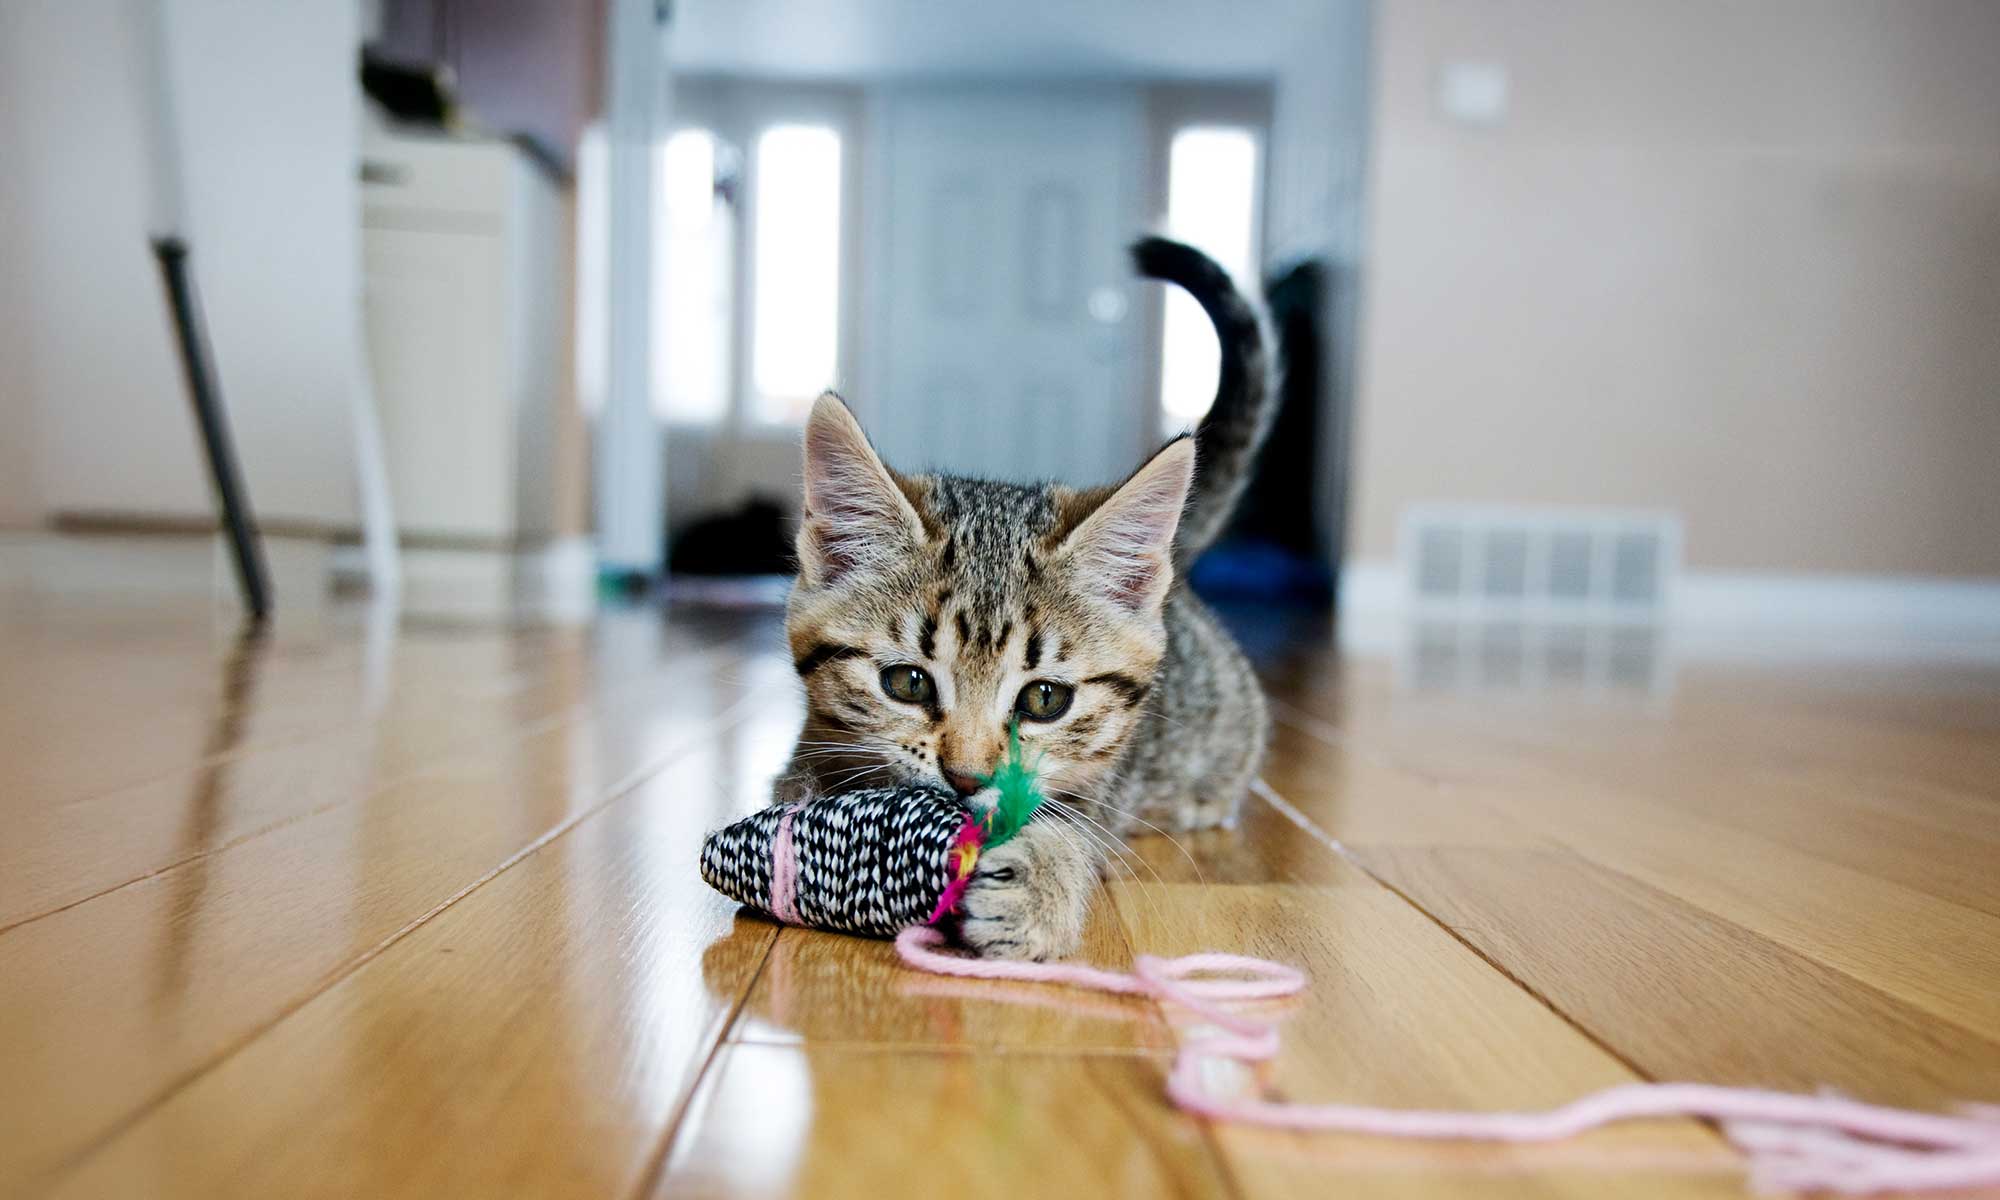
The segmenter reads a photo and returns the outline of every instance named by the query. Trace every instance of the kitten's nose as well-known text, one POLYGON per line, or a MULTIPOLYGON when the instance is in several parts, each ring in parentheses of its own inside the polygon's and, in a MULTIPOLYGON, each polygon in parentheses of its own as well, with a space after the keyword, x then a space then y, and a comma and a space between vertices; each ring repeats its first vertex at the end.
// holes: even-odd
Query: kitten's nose
POLYGON ((969 796, 980 790, 979 780, 974 776, 959 769, 948 767, 941 767, 942 774, 949 785, 962 796, 969 796))

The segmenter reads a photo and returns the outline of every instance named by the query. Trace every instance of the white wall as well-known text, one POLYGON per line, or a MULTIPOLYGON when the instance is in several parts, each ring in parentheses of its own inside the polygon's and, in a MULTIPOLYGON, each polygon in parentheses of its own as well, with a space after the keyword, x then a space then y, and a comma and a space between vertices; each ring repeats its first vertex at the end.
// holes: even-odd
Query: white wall
MULTIPOLYGON (((0 315, 32 349, 0 372, 0 413, 9 432, 0 472, 32 444, 34 493, 0 490, 0 517, 81 512, 203 518, 212 511, 162 294, 148 246, 147 117, 140 89, 144 0, 19 0, 6 4, 0 56, 6 103, 0 114, 0 155, 13 188, 0 212, 18 236, 1 246, 0 315), (23 422, 36 427, 32 440, 12 437, 23 422)), ((354 519, 347 395, 358 281, 357 88, 353 81, 357 12, 353 3, 267 4, 243 0, 172 0, 170 38, 183 136, 193 262, 254 505, 260 517, 349 525, 354 519)))
POLYGON ((1366 556, 1390 556, 1402 510, 1426 499, 1672 508, 1684 514, 1691 567, 2000 577, 2000 335, 2000 7, 1985 0, 1871 1, 1399 0, 1381 7, 1366 332, 1358 420, 1356 535, 1366 556), (1510 72, 1511 108, 1502 124, 1482 129, 1441 119, 1434 95, 1439 68, 1457 59, 1499 63, 1510 72))
POLYGON ((1242 81, 1263 77, 1295 41, 1297 32, 1337 0, 1007 0, 679 0, 670 55, 674 67, 748 76, 819 80, 1060 78, 1093 81, 1242 81))
MULTIPOLYGON (((24 175, 16 170, 0 170, 0 528, 27 527, 40 521, 41 513, 36 465, 37 421, 29 379, 31 346, 22 269, 28 245, 24 214, 24 175)), ((18 110, 17 79, 7 47, 18 46, 26 12, 25 6, 0 4, 0 122, 12 122, 8 115, 18 110)))

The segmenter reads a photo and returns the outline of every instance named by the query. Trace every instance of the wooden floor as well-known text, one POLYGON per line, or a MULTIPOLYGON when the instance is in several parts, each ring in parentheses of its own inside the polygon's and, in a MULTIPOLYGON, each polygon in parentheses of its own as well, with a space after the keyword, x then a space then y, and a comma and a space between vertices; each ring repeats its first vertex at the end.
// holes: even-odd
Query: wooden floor
MULTIPOLYGON (((634 609, 573 629, 411 618, 391 638, 340 608, 282 619, 265 637, 240 639, 207 603, 17 588, 0 594, 0 1196, 930 1196, 1739 1195, 1734 1152, 1701 1124, 1658 1123, 1537 1149, 1442 1148, 1207 1127, 1165 1106, 1160 1075, 1176 1031, 1148 1004, 1105 1000, 1059 1006, 1037 991, 912 976, 878 943, 776 928, 710 893, 694 868, 702 832, 758 805, 799 721, 798 696, 769 619, 634 609)), ((1290 959, 1313 975, 1265 1085, 1290 1098, 1477 1108, 1543 1106, 1628 1079, 1688 1079, 1838 1090, 1914 1106, 2000 1098, 2000 667, 1951 660, 1672 662, 1657 656, 1592 688, 1511 669, 1433 673, 1337 654, 1323 632, 1254 622, 1280 722, 1266 781, 1233 833, 1134 841, 1135 862, 1095 908, 1090 959, 1219 948, 1290 959)))

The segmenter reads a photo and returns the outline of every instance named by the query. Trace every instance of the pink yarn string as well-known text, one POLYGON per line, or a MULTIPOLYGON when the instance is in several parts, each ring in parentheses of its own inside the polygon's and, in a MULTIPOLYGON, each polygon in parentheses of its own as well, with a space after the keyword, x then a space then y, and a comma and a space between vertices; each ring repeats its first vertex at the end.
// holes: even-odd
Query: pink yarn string
POLYGON ((1748 1157, 1752 1181, 1761 1190, 1819 1190, 1853 1195, 1955 1188, 2000 1183, 2000 1121, 1991 1107, 1969 1108, 1964 1115, 1940 1115, 1873 1105, 1832 1094, 1809 1095, 1688 1083, 1639 1083, 1616 1086, 1541 1113, 1402 1110, 1338 1104, 1314 1105, 1215 1095, 1203 1082, 1205 1067, 1216 1061, 1265 1062, 1279 1051, 1278 1020, 1221 1007, 1226 1004, 1296 996, 1307 984, 1304 974, 1284 964, 1236 955, 1199 954, 1170 959, 1139 956, 1130 974, 1082 965, 973 959, 941 951, 944 935, 929 927, 911 927, 897 936, 896 949, 906 965, 928 973, 968 978, 1063 985, 1117 994, 1146 996, 1185 1009, 1205 1025, 1184 1035, 1165 1087, 1169 1098, 1181 1109, 1210 1119, 1302 1131, 1338 1132, 1411 1139, 1539 1142, 1563 1139, 1619 1121, 1694 1117, 1714 1121, 1748 1157))
POLYGON ((792 822, 797 809, 794 805, 782 813, 773 841, 770 912, 784 924, 800 925, 796 902, 798 868, 793 838, 792 822))

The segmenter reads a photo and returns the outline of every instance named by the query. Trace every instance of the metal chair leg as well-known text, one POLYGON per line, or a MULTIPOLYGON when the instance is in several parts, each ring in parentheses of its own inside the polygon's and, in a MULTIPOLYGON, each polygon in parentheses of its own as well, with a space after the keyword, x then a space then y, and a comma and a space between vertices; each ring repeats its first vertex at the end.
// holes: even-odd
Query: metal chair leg
POLYGON ((188 263, 188 246, 178 237, 154 238, 153 248, 160 267, 175 322, 179 350, 194 411, 200 429, 222 519, 232 547, 237 578, 245 607, 254 621, 263 621, 270 611, 271 600, 268 574, 215 377, 215 372, 188 263))

